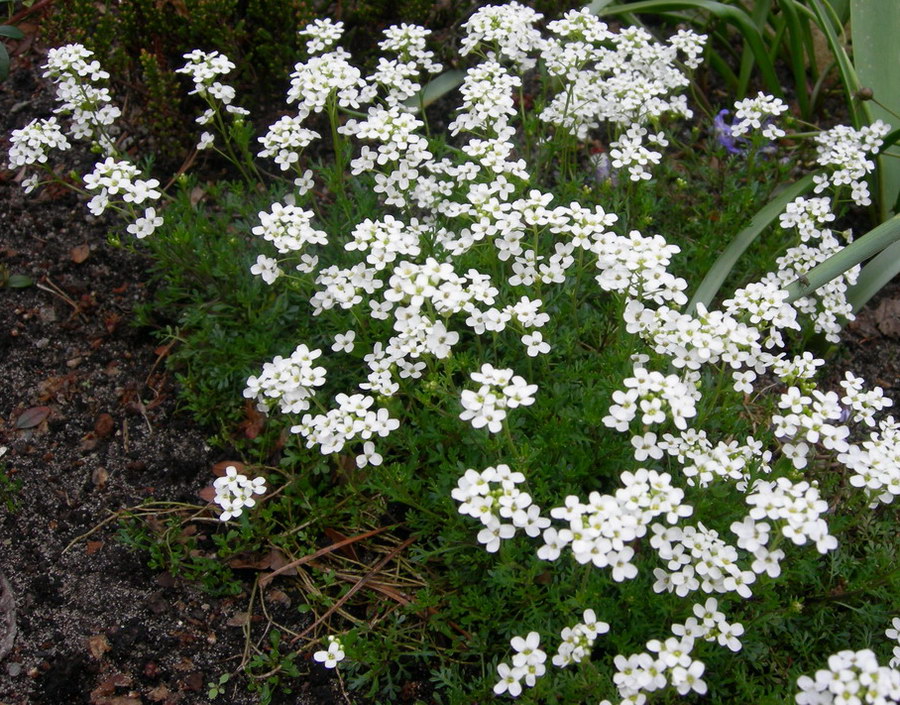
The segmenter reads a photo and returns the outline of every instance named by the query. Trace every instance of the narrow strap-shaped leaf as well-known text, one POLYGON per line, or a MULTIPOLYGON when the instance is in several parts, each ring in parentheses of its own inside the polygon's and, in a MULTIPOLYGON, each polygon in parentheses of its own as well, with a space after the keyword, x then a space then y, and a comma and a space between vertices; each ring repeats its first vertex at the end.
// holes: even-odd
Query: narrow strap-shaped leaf
POLYGON ((856 71, 833 26, 832 15, 820 0, 810 0, 817 23, 824 35, 837 63, 842 84, 843 84, 847 100, 846 104, 851 116, 852 125, 858 129, 863 125, 871 122, 869 112, 865 106, 855 99, 855 93, 861 88, 856 71))
POLYGON ((413 108, 427 107, 463 83, 466 73, 459 70, 450 70, 436 77, 423 87, 419 93, 405 101, 406 106, 413 108))
MULTIPOLYGON (((755 56, 748 43, 745 37, 745 43, 741 58, 741 62, 739 71, 738 94, 740 96, 746 95, 749 84, 751 79, 755 56)), ((754 4, 751 14, 751 20, 762 36, 765 26, 765 21, 766 17, 769 13, 771 0, 757 0, 754 4)))
POLYGON ((692 313, 700 303, 708 308, 727 277, 740 257, 760 234, 783 212, 787 204, 808 190, 813 184, 813 173, 784 189, 779 195, 758 211, 747 226, 741 230, 708 271, 687 307, 687 313, 692 313))
POLYGON ((900 242, 896 242, 884 250, 863 267, 856 284, 848 290, 847 299, 851 305, 854 313, 859 311, 869 300, 900 273, 900 242))
POLYGON ((811 116, 806 71, 808 64, 815 66, 815 57, 811 42, 807 46, 805 40, 809 35, 807 22, 802 24, 796 10, 794 0, 783 0, 779 4, 785 19, 788 37, 788 53, 794 80, 796 96, 803 118, 809 120, 811 116), (803 60, 806 53, 806 61, 803 60))
MULTIPOLYGON (((854 64, 860 84, 871 90, 878 103, 864 103, 872 119, 880 119, 897 127, 896 113, 900 112, 900 50, 897 43, 897 31, 900 26, 900 5, 897 1, 884 3, 874 3, 870 1, 853 0, 851 4, 851 30, 854 64)), ((877 200, 880 220, 885 220, 889 215, 900 191, 900 160, 880 156, 878 160, 877 200)))
POLYGON ((871 257, 884 251, 896 242, 900 242, 900 214, 881 224, 809 271, 806 275, 799 278, 786 287, 790 301, 809 295, 828 282, 871 257))
POLYGON ((5 47, 0 42, 0 82, 6 79, 9 73, 9 56, 5 47))

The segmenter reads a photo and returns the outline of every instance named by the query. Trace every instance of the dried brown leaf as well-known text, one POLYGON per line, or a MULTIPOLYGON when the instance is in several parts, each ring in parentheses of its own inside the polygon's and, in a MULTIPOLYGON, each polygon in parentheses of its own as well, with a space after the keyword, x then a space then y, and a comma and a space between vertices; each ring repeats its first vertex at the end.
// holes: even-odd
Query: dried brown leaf
POLYGON ((16 428, 21 429, 26 429, 35 427, 42 423, 49 416, 51 409, 46 406, 36 406, 28 409, 21 413, 16 422, 16 428))
POLYGON ((88 258, 90 254, 90 246, 85 243, 72 248, 70 252, 70 257, 73 262, 77 264, 80 264, 88 258))
MULTIPOLYGON (((100 660, 104 654, 110 651, 111 647, 106 636, 101 634, 102 635, 95 635, 88 638, 88 647, 92 657, 96 660, 100 660)), ((112 692, 112 689, 107 693, 102 694, 108 694, 112 692)), ((122 674, 117 674, 117 676, 122 676, 122 674)))
POLYGON ((886 299, 881 301, 874 313, 875 322, 879 330, 883 335, 891 337, 900 337, 900 299, 886 299))

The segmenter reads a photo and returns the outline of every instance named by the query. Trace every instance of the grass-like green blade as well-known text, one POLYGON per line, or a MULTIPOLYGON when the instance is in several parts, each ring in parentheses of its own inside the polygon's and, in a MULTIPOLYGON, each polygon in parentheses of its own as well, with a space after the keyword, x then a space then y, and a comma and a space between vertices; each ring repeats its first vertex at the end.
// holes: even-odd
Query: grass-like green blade
POLYGON ((418 94, 408 99, 405 103, 408 107, 414 108, 427 107, 442 97, 462 84, 465 77, 465 72, 458 70, 451 70, 441 74, 426 84, 418 94))
MULTIPOLYGON (((760 32, 750 16, 743 9, 712 0, 643 0, 625 5, 609 6, 601 9, 598 15, 634 14, 643 13, 658 13, 689 9, 704 11, 720 19, 735 25, 749 46, 768 91, 777 97, 783 97, 783 92, 773 65, 760 32)), ((739 94, 738 98, 745 97, 739 94)))
POLYGON ((836 61, 846 96, 846 103, 854 127, 858 129, 863 125, 871 122, 868 111, 855 97, 860 85, 859 78, 852 62, 834 28, 835 15, 830 5, 826 5, 827 0, 809 0, 816 21, 823 34, 836 61))
POLYGON ((896 242, 884 250, 863 267, 856 284, 850 288, 847 294, 847 300, 851 305, 854 312, 858 311, 882 288, 894 279, 900 272, 900 242, 896 242))
MULTIPOLYGON (((854 266, 876 255, 881 254, 900 240, 900 215, 896 215, 867 233, 860 238, 815 267, 806 274, 786 287, 789 294, 789 300, 793 301, 809 294, 854 266)), ((872 278, 877 278, 873 273, 872 278)))
POLYGON ((810 174, 786 188, 775 198, 757 212, 746 228, 740 231, 734 239, 722 253, 707 273, 688 305, 686 312, 693 313, 696 309, 697 304, 702 304, 708 308, 737 261, 753 242, 784 210, 787 204, 812 187, 814 174, 810 174))
MULTIPOLYGON (((897 33, 900 28, 900 2, 873 2, 869 0, 852 0, 851 5, 851 28, 854 63, 859 81, 865 87, 871 89, 874 97, 881 105, 872 102, 867 105, 873 119, 881 119, 896 127, 898 120, 889 111, 900 112, 900 53, 897 43, 897 33)), ((900 191, 900 160, 879 156, 878 203, 882 221, 888 217, 900 191)))
MULTIPOLYGON (((750 82, 755 61, 754 53, 749 46, 745 39, 745 45, 742 52, 737 93, 741 96, 746 94, 750 82)), ((761 35, 765 27, 766 22, 766 18, 769 13, 771 4, 771 0, 757 0, 750 12, 750 18, 753 23, 761 35)))
POLYGON ((811 118, 810 94, 807 83, 807 70, 808 66, 815 71, 815 55, 808 23, 801 21, 795 5, 795 0, 782 0, 779 4, 783 14, 787 30, 788 44, 788 57, 794 77, 795 93, 803 118, 807 120, 811 118))

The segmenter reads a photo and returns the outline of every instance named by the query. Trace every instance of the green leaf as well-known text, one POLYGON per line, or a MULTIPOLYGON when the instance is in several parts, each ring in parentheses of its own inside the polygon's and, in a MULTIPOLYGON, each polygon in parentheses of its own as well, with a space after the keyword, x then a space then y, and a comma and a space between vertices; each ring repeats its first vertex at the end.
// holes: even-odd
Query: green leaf
POLYGON ((9 73, 9 55, 4 45, 0 42, 0 82, 6 79, 9 73))
POLYGON ((0 36, 4 36, 13 39, 19 40, 24 38, 24 35, 21 30, 16 27, 9 25, 0 25, 0 36))
POLYGON ((638 2, 603 8, 598 14, 602 16, 607 15, 639 13, 658 13, 676 10, 691 9, 704 11, 735 26, 749 46, 768 91, 777 97, 783 97, 783 91, 760 32, 745 10, 713 0, 643 0, 638 2))
POLYGON ((823 0, 810 0, 813 13, 822 32, 837 63, 841 80, 844 87, 848 109, 850 113, 853 126, 858 129, 865 123, 871 122, 868 109, 854 98, 860 87, 860 82, 852 62, 834 28, 834 15, 830 5, 823 4, 823 0))
MULTIPOLYGON (((870 0, 853 0, 850 4, 853 57, 858 79, 862 86, 871 89, 875 99, 880 105, 874 102, 866 104, 872 118, 896 124, 897 118, 889 111, 900 112, 900 72, 891 67, 889 57, 897 57, 897 31, 900 26, 900 2, 875 3, 870 0)), ((879 156, 878 202, 881 220, 887 220, 900 188, 900 160, 879 156)))
POLYGON ((851 305, 854 313, 858 311, 877 293, 900 273, 900 242, 895 242, 866 264, 860 273, 856 284, 848 290, 847 299, 851 305))
POLYGON ((34 281, 28 276, 20 274, 11 274, 5 284, 10 288, 25 288, 33 285, 34 281))
POLYGON ((860 238, 815 267, 802 277, 790 284, 787 289, 790 302, 814 292, 818 288, 874 255, 885 252, 895 243, 900 242, 900 215, 897 215, 867 233, 860 238))
POLYGON ((410 98, 404 103, 411 108, 427 107, 460 85, 465 77, 465 72, 457 70, 450 70, 438 76, 428 83, 417 95, 410 98))
POLYGON ((734 239, 722 253, 707 273, 687 307, 686 312, 693 313, 699 303, 708 308, 727 277, 740 257, 760 234, 776 220, 788 203, 804 193, 813 185, 814 174, 810 174, 786 188, 775 198, 754 215, 747 227, 740 231, 734 239))

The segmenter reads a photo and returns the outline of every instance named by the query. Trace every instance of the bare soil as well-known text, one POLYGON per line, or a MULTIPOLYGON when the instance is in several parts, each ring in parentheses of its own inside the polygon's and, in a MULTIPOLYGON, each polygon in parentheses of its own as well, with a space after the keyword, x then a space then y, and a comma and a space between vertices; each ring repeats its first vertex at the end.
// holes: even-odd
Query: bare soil
MULTIPOLYGON (((206 444, 207 432, 177 410, 177 389, 150 332, 132 326, 132 307, 149 296, 146 258, 108 245, 105 225, 91 221, 82 203, 62 188, 24 196, 15 173, 0 170, 0 283, 9 275, 29 277, 30 286, 0 288, 0 446, 9 449, 0 460, 0 705, 190 705, 209 702, 206 683, 236 669, 245 645, 242 629, 227 623, 246 607, 247 594, 215 600, 191 584, 146 568, 146 559, 119 543, 113 513, 151 499, 198 503, 197 493, 210 482, 212 465, 231 456, 206 444)), ((33 66, 42 59, 34 54, 20 57, 8 81, 0 84, 0 148, 5 164, 9 133, 35 117, 49 117, 52 106, 33 66)), ((294 694, 271 701, 309 704, 345 702, 336 685, 316 663, 311 678, 297 683, 294 694)), ((215 703, 246 705, 260 701, 235 677, 215 703)))

